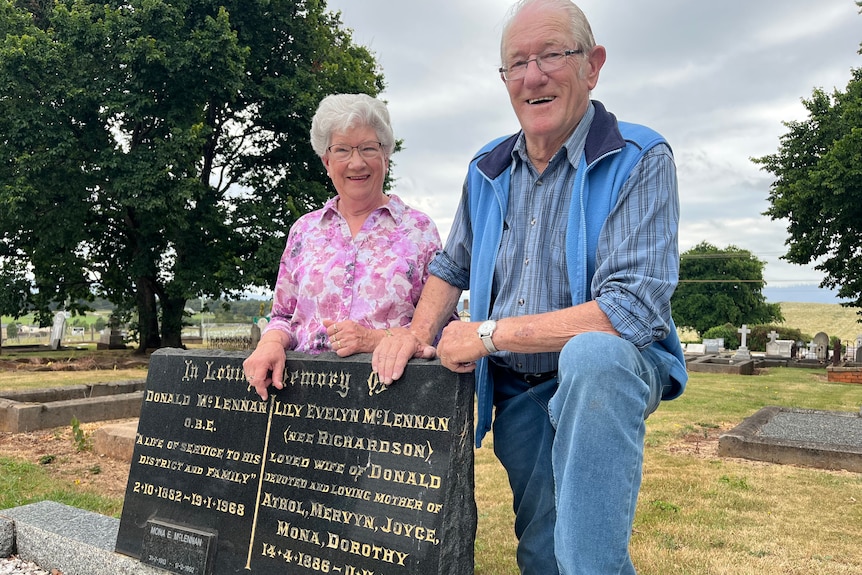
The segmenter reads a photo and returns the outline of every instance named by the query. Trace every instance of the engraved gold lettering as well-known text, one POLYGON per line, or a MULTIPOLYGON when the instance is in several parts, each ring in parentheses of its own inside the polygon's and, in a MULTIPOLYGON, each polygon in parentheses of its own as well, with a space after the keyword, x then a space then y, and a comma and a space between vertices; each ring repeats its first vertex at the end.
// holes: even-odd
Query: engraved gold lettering
POLYGON ((307 515, 303 509, 303 502, 287 498, 274 495, 268 492, 264 492, 260 505, 284 511, 300 514, 304 516, 307 515))
POLYGON ((310 529, 297 527, 288 522, 286 522, 279 520, 276 534, 283 537, 313 544, 317 546, 322 546, 319 533, 316 531, 310 529))
POLYGON ((187 381, 196 380, 199 374, 198 370, 198 366, 194 364, 191 360, 185 360, 185 372, 182 378, 182 381, 187 381))
POLYGON ((365 408, 364 413, 363 423, 370 425, 378 425, 392 427, 444 432, 448 432, 451 418, 447 417, 440 417, 421 414, 415 414, 395 412, 389 410, 370 408, 365 408))
POLYGON ((360 423, 360 410, 356 408, 323 407, 310 403, 306 405, 306 418, 311 419, 316 419, 329 421, 353 423, 360 423))
POLYGON ((373 516, 326 506, 320 503, 312 502, 310 512, 310 516, 327 520, 333 522, 347 524, 372 530, 375 530, 375 517, 373 516))
POLYGON ((146 436, 136 433, 136 444, 141 445, 147 447, 152 447, 160 449, 163 447, 164 441, 163 439, 146 436))
POLYGON ((266 402, 258 400, 244 398, 240 399, 232 398, 225 398, 216 395, 198 394, 197 399, 197 407, 228 411, 233 411, 251 413, 266 413, 268 408, 266 402))
POLYGON ((246 382, 243 370, 241 366, 228 365, 222 364, 216 365, 216 361, 206 361, 206 372, 202 381, 211 381, 246 382))
POLYGON ((207 469, 206 476, 214 478, 242 484, 247 484, 249 479, 254 479, 257 475, 256 473, 246 473, 233 470, 216 468, 214 467, 208 467, 207 469))
POLYGON ((398 496, 387 493, 377 492, 374 495, 374 503, 382 504, 416 510, 421 510, 423 506, 422 500, 402 496, 398 496))
POLYGON ((438 475, 419 473, 413 471, 400 469, 384 468, 375 464, 371 464, 369 477, 375 479, 381 479, 388 482, 410 485, 433 489, 439 489, 441 485, 441 479, 438 475))
POLYGON ((294 417, 298 418, 303 416, 303 410, 304 406, 291 403, 286 403, 276 400, 273 409, 273 415, 279 416, 294 417))
POLYGON ((194 418, 184 418, 184 427, 191 429, 198 430, 202 430, 210 432, 216 432, 215 420, 206 420, 194 418))
POLYGON ((306 488, 308 484, 308 480, 307 479, 291 476, 270 472, 265 472, 264 477, 265 482, 299 488, 306 488))
POLYGON ((430 442, 423 444, 403 443, 358 436, 334 434, 324 430, 317 430, 317 445, 381 453, 389 453, 422 459, 430 462, 430 457, 433 452, 430 442))
POLYGON ((379 526, 379 530, 383 532, 414 539, 418 541, 429 542, 435 545, 439 544, 439 540, 436 537, 436 530, 432 529, 428 529, 422 526, 395 520, 387 516, 384 524, 379 526))
POLYGON ((345 469, 345 464, 341 463, 324 460, 314 459, 314 470, 318 471, 322 471, 340 474, 343 474, 345 469))
POLYGON ((178 394, 162 392, 156 392, 148 389, 145 396, 145 402, 152 403, 172 404, 184 406, 190 405, 191 397, 186 394, 178 394))
POLYGON ((405 566, 404 560, 409 557, 409 553, 401 552, 381 546, 349 539, 332 532, 327 532, 328 536, 326 546, 327 548, 339 550, 343 552, 361 556, 383 562, 405 566))
POLYGON ((295 442, 300 443, 308 443, 313 444, 315 437, 313 433, 307 432, 295 432, 290 430, 290 426, 285 429, 283 436, 285 443, 295 442))
POLYGON ((301 457, 289 454, 283 454, 271 452, 268 461, 271 463, 275 463, 304 468, 308 468, 310 464, 310 459, 305 457, 301 457))

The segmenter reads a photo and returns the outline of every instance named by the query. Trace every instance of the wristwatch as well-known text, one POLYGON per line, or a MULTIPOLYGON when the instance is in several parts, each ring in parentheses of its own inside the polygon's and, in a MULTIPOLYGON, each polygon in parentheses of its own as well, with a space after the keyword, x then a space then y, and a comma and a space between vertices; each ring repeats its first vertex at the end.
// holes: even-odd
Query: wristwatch
POLYGON ((478 328, 478 334, 488 352, 492 354, 498 351, 493 342, 492 339, 493 334, 497 326, 497 322, 493 320, 485 320, 478 328))

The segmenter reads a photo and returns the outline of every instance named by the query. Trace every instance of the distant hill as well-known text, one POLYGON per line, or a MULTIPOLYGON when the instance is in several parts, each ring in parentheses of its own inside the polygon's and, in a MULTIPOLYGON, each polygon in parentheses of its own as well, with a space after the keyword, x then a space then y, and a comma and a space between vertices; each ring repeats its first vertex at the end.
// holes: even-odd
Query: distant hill
POLYGON ((862 334, 862 325, 857 320, 862 318, 862 316, 857 315, 858 308, 848 308, 835 303, 787 302, 780 302, 781 311, 785 318, 784 325, 793 328, 797 328, 813 337, 817 333, 822 331, 830 337, 837 336, 843 341, 855 341, 858 334, 862 334))

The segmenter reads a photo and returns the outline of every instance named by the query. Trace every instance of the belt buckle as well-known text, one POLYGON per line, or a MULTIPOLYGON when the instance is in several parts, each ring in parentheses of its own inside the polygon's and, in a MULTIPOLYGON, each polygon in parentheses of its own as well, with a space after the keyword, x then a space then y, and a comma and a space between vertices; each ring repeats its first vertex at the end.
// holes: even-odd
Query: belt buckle
POLYGON ((552 378, 555 374, 555 372, 544 372, 546 373, 523 374, 523 379, 528 385, 533 386, 540 384, 552 378))

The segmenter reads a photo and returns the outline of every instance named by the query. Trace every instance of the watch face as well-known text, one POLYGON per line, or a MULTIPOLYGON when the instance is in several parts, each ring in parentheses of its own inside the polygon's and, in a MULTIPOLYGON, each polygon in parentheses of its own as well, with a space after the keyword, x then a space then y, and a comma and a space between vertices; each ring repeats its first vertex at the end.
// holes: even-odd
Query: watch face
POLYGON ((496 322, 493 320, 487 320, 481 324, 478 330, 481 335, 488 335, 492 333, 496 326, 496 322))

